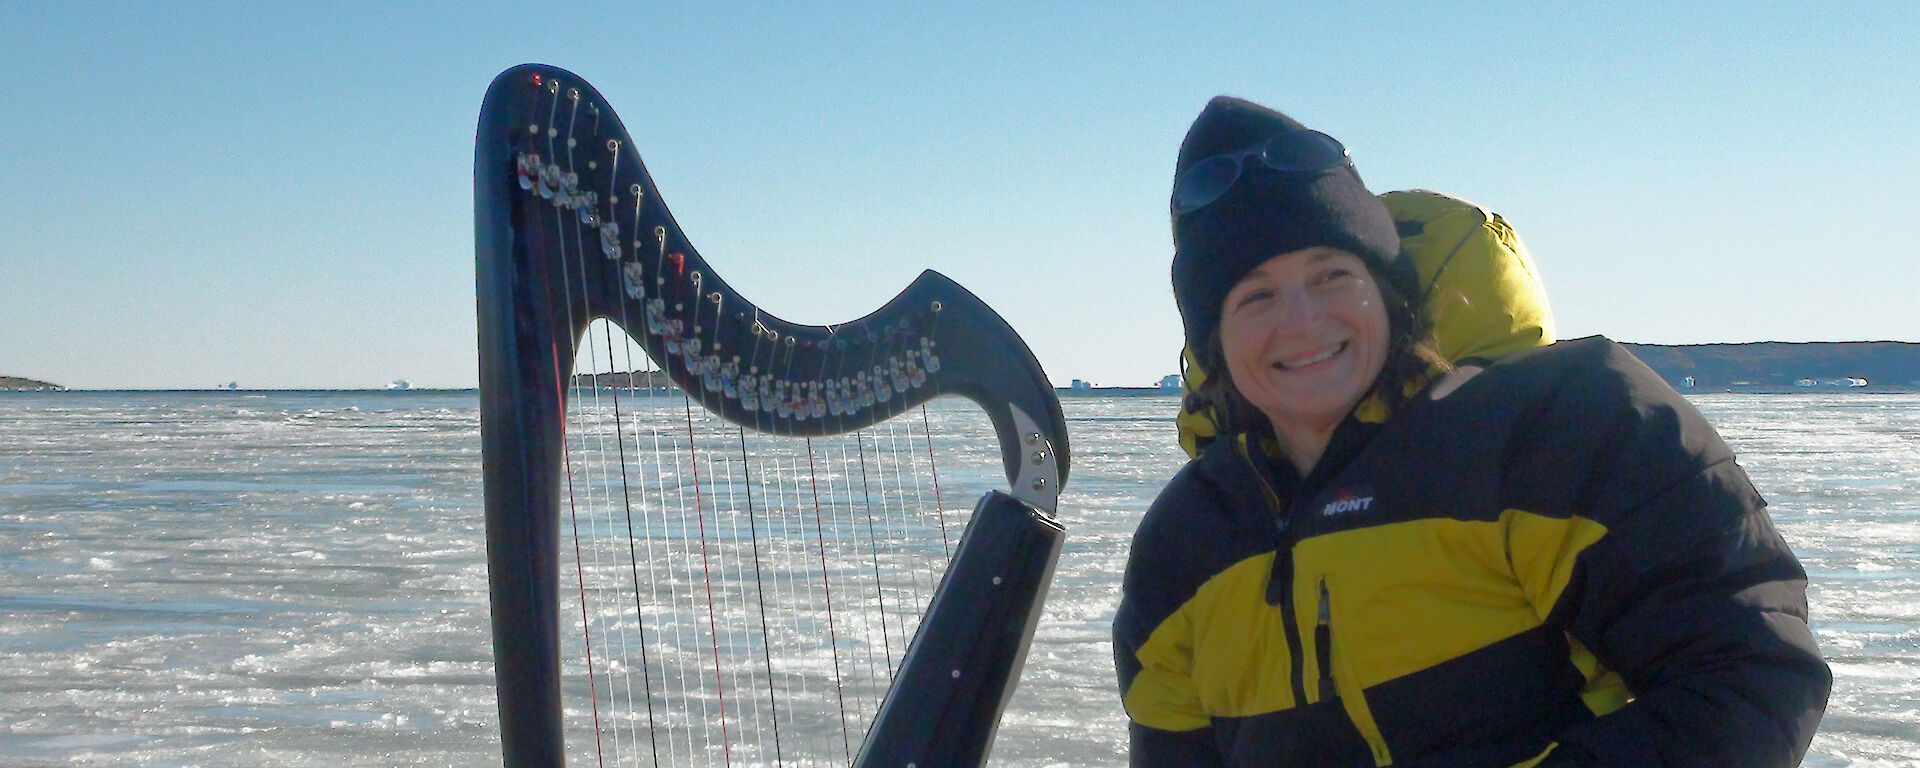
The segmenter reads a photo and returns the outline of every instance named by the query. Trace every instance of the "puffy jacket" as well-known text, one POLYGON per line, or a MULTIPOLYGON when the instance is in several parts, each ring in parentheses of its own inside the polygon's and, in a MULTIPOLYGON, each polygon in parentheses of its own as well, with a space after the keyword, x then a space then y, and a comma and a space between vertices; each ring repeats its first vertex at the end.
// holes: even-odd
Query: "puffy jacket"
MULTIPOLYGON (((1805 622, 1804 576, 1732 455, 1688 404, 1622 348, 1598 337, 1519 353, 1552 342, 1551 314, 1530 259, 1509 226, 1486 210, 1435 193, 1383 194, 1422 279, 1424 310, 1448 359, 1491 367, 1463 369, 1394 414, 1365 404, 1342 424, 1311 475, 1302 479, 1268 447, 1239 434, 1216 440, 1210 415, 1190 401, 1180 420, 1182 442, 1196 457, 1163 491, 1136 533, 1115 628, 1116 665, 1132 728, 1135 765, 1787 765, 1799 759, 1823 708, 1830 679, 1805 622)), ((1190 390, 1205 373, 1189 368, 1190 390)))
POLYGON ((1302 478, 1245 435, 1215 442, 1171 482, 1145 517, 1134 540, 1115 626, 1115 652, 1138 765, 1607 765, 1626 766, 1793 765, 1805 751, 1831 683, 1806 622, 1805 577, 1731 453, 1686 401, 1617 344, 1595 337, 1510 356, 1437 401, 1418 397, 1382 425, 1347 418, 1310 476, 1302 478))

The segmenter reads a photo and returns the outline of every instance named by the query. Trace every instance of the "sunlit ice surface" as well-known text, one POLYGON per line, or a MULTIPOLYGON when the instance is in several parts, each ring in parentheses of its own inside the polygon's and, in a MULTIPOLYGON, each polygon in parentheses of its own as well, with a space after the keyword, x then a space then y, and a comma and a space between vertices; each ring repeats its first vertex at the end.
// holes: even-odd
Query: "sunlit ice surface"
MULTIPOLYGON (((480 501, 477 402, 473 393, 41 393, 0 395, 0 665, 0 765, 229 766, 467 766, 499 763, 480 501)), ((1737 452, 1809 572, 1814 626, 1837 677, 1833 699, 1807 766, 1920 766, 1920 506, 1920 395, 1728 395, 1692 398, 1737 452)), ((1078 397, 1065 400, 1076 462, 1060 505, 1069 536, 1022 679, 999 731, 991 762, 1003 766, 1119 765, 1125 762, 1125 729, 1112 669, 1109 627, 1132 529, 1160 487, 1183 462, 1172 423, 1176 397, 1078 397)), ((928 409, 937 449, 993 452, 989 446, 943 445, 942 418, 971 418, 971 404, 946 397, 928 409)), ((991 471, 969 470, 942 481, 964 486, 998 482, 991 471)))

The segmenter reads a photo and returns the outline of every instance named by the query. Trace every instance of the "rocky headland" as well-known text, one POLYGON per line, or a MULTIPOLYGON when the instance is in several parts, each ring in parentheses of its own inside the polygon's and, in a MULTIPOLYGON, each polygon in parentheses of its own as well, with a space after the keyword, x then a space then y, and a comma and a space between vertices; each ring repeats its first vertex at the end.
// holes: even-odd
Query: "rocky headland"
POLYGON ((1812 389, 1920 389, 1920 343, 1885 341, 1855 342, 1761 342, 1733 344, 1672 345, 1624 344, 1639 358, 1678 389, 1745 391, 1794 391, 1812 389))
POLYGON ((66 388, 53 383, 20 377, 8 376, 0 376, 0 391, 61 391, 66 388))

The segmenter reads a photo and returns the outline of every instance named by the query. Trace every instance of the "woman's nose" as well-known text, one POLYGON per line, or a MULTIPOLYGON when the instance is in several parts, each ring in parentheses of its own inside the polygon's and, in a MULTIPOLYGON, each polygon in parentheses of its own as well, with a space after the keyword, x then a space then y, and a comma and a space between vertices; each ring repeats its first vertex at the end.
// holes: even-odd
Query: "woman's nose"
POLYGON ((1279 321, 1285 326, 1312 327, 1318 325, 1325 316, 1324 299, 1301 287, 1294 287, 1285 290, 1281 296, 1279 321))

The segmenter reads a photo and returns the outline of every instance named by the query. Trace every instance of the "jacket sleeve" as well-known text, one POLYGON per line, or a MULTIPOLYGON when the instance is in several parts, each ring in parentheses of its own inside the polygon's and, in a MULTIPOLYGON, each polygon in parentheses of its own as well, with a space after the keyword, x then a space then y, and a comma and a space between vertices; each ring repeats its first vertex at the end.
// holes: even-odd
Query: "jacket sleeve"
POLYGON ((1559 589, 1535 596, 1537 607, 1620 675, 1635 698, 1622 708, 1565 730, 1544 766, 1629 765, 1643 766, 1798 765, 1825 707, 1832 679, 1807 622, 1806 575, 1765 511, 1765 504, 1725 445, 1693 407, 1623 348, 1608 343, 1599 364, 1565 382, 1536 418, 1547 438, 1528 448, 1539 477, 1570 479, 1567 513, 1584 521, 1583 543, 1564 542, 1556 554, 1531 557, 1515 552, 1516 569, 1545 568, 1561 575, 1538 579, 1559 589))
POLYGON ((1178 609, 1194 595, 1195 585, 1209 573, 1205 554, 1194 549, 1198 542, 1190 534, 1196 505, 1206 503, 1195 465, 1190 463, 1162 492, 1147 513, 1133 539, 1123 580, 1121 601, 1113 624, 1113 647, 1121 697, 1129 717, 1130 765, 1140 768, 1225 765, 1201 703, 1191 677, 1192 654, 1178 609))

